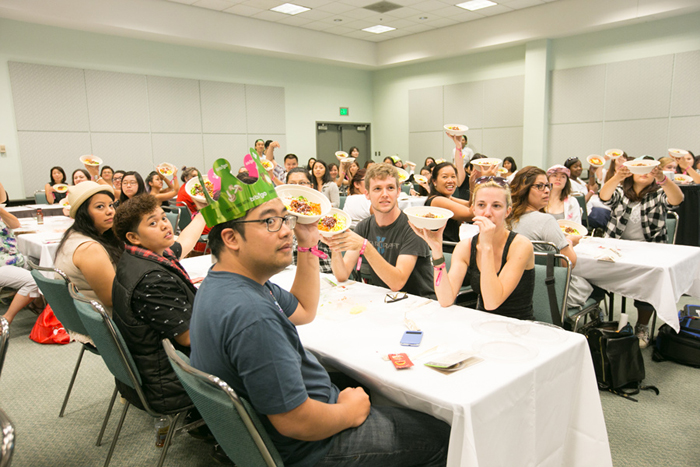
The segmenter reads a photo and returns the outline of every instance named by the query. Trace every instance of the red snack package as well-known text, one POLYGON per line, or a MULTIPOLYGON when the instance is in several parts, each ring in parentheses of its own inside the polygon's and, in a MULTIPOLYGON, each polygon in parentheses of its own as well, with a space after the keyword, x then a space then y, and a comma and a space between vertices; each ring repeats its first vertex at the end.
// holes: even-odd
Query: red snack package
POLYGON ((398 354, 389 354, 388 356, 390 360, 394 365, 396 369, 406 369, 412 367, 414 365, 409 358, 406 353, 400 353, 398 354))

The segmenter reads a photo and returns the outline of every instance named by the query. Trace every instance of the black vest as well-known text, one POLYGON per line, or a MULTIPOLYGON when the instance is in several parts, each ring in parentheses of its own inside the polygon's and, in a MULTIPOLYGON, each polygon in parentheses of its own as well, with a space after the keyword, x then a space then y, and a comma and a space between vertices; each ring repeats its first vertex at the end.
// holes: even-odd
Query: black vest
MULTIPOLYGON (((146 274, 154 271, 174 277, 183 297, 190 303, 194 303, 196 289, 190 282, 185 280, 171 269, 155 261, 135 256, 126 251, 122 255, 118 265, 112 291, 113 311, 113 319, 119 329, 139 371, 142 382, 142 388, 149 403, 155 411, 166 414, 178 412, 192 403, 171 366, 162 345, 161 335, 143 321, 135 317, 131 307, 132 296, 135 289, 146 274)), ((180 346, 173 341, 174 347, 189 355, 189 348, 180 346)), ((128 400, 132 399, 123 394, 128 400)))

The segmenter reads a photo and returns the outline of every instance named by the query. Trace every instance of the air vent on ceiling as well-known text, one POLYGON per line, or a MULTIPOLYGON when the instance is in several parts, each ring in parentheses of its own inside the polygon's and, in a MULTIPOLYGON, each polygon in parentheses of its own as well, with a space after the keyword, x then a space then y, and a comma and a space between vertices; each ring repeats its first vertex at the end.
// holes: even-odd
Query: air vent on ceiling
POLYGON ((380 13, 386 13, 403 7, 400 5, 386 1, 382 1, 363 7, 365 9, 380 13))

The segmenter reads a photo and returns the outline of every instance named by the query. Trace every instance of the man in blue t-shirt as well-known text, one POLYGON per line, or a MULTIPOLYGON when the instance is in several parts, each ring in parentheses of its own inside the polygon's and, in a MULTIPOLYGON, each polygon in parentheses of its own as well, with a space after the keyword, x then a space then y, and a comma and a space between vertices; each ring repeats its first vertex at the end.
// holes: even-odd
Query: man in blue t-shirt
POLYGON ((426 243, 410 227, 407 216, 398 208, 399 178, 397 170, 389 164, 374 164, 366 171, 365 182, 368 198, 372 204, 373 215, 361 221, 354 230, 336 235, 327 240, 332 252, 331 267, 336 278, 341 282, 346 280, 357 266, 361 254, 370 266, 371 284, 388 288, 394 291, 402 291, 423 296, 433 296, 433 269, 430 250, 426 243))
POLYGON ((422 413, 394 407, 370 407, 369 398, 362 388, 348 388, 341 391, 332 383, 328 374, 312 354, 306 351, 300 341, 295 326, 310 323, 315 317, 319 298, 320 278, 318 259, 309 248, 318 244, 319 234, 315 224, 298 225, 279 199, 273 199, 248 211, 245 217, 214 226, 209 235, 209 243, 217 262, 208 273, 196 297, 190 324, 191 362, 194 367, 222 378, 241 396, 249 400, 258 414, 287 467, 345 465, 380 466, 445 466, 449 431, 448 425, 422 413), (289 293, 268 281, 270 277, 282 271, 292 260, 292 228, 298 241, 297 275, 289 293))

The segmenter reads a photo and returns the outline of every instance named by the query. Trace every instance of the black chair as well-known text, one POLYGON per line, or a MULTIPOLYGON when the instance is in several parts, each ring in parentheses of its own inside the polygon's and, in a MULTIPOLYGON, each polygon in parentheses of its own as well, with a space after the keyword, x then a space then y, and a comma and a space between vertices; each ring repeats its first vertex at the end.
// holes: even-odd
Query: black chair
POLYGON ((0 410, 0 437, 1 435, 0 444, 0 467, 10 467, 14 450, 15 436, 16 438, 14 426, 11 421, 4 411, 0 410))
POLYGON ((4 317, 0 316, 0 376, 2 371, 9 341, 9 324, 4 317))

